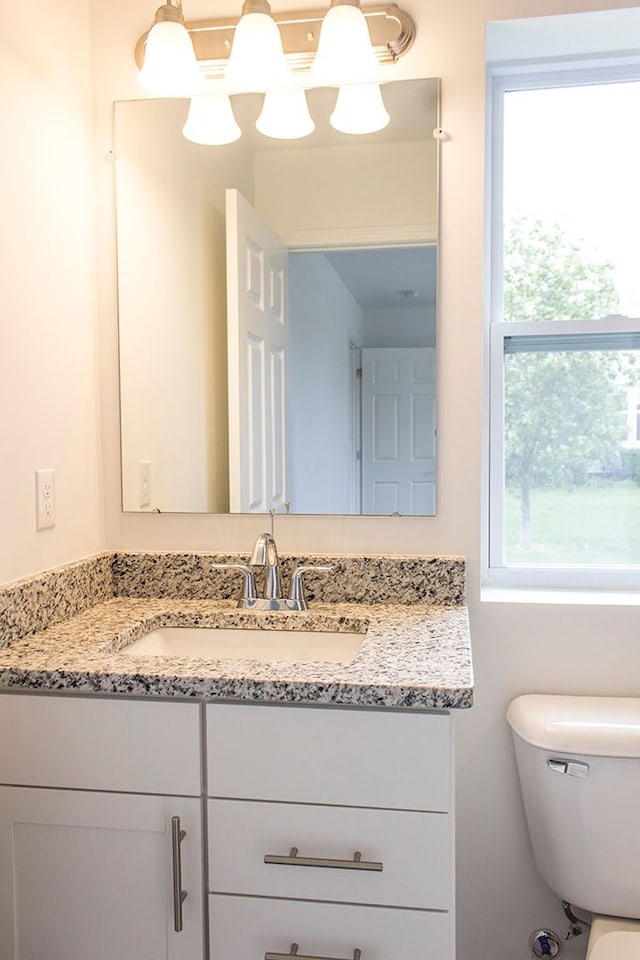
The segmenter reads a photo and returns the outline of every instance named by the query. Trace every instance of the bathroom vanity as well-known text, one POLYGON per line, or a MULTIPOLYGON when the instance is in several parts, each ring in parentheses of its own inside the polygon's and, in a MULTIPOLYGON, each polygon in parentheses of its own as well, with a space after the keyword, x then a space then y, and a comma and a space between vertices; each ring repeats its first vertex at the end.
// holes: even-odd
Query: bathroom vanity
MULTIPOLYGON (((451 710, 472 705, 472 681, 466 609, 450 585, 435 602, 390 603, 379 595, 373 603, 315 601, 306 624, 366 625, 362 648, 350 664, 126 656, 125 647, 152 625, 181 622, 242 624, 244 614, 227 598, 182 597, 173 578, 170 597, 128 596, 111 557, 103 588, 117 592, 43 628, 12 639, 0 652, 0 931, 7 957, 159 960, 244 960, 325 957, 337 960, 411 960, 454 957, 453 813, 451 771, 451 710)), ((11 635, 7 593, 1 606, 3 637, 11 635)), ((376 572, 377 590, 393 589, 394 578, 376 572)), ((401 582, 414 582, 404 569, 401 582)), ((148 569, 142 579, 150 591, 148 569)))

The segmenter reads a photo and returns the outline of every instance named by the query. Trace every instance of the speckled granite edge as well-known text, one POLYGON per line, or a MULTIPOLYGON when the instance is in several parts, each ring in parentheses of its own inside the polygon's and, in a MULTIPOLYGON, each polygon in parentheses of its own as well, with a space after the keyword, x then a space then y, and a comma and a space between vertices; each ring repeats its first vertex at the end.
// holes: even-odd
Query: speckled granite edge
POLYGON ((17 639, 33 634, 67 620, 79 613, 113 596, 112 554, 105 553, 67 564, 45 572, 0 586, 0 649, 7 646, 17 639))
MULTIPOLYGON (((280 558, 283 586, 285 591, 295 564, 332 564, 331 573, 309 573, 305 575, 305 592, 309 600, 330 603, 428 603, 443 606, 457 606, 465 602, 465 560, 459 557, 414 557, 285 555, 280 558)), ((248 562, 248 555, 179 553, 119 552, 113 556, 114 595, 120 597, 195 599, 234 599, 240 595, 241 582, 237 573, 214 569, 214 562, 248 562)))

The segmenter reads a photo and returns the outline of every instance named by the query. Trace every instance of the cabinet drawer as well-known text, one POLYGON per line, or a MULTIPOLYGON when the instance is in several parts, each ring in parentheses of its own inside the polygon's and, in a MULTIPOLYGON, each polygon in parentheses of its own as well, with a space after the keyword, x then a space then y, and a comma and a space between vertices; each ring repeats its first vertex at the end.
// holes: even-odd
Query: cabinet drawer
POLYGON ((198 795, 200 791, 200 748, 198 709, 196 704, 154 702, 14 694, 0 695, 0 782, 7 784, 167 794, 198 795))
POLYGON ((445 910, 450 909, 450 854, 451 844, 449 818, 447 814, 339 807, 216 800, 209 802, 209 845, 210 885, 213 892, 275 897, 290 897, 445 910), (289 857, 292 847, 297 847, 297 858, 312 858, 313 865, 265 862, 265 856, 289 857), (361 863, 371 864, 371 868, 364 869, 349 865, 356 851, 361 853, 361 863))
POLYGON ((448 811, 450 799, 450 718, 444 714, 415 714, 368 710, 286 706, 261 706, 216 704, 207 706, 207 744, 209 779, 209 796, 438 811, 448 811))
POLYGON ((255 960, 270 952, 288 957, 293 943, 299 944, 298 954, 334 960, 352 960, 355 949, 359 949, 363 960, 450 960, 452 939, 450 915, 419 911, 377 908, 373 907, 217 896, 210 898, 210 922, 211 956, 223 960, 255 960))

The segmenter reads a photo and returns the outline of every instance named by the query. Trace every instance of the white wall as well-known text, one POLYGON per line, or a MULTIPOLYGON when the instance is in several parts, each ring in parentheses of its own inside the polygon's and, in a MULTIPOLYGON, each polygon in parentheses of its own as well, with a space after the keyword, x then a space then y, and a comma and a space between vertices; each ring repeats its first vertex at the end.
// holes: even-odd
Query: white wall
POLYGON ((0 0, 0 128, 3 134, 0 155, 0 509, 0 583, 100 550, 102 540, 99 479, 95 285, 93 249, 93 192, 91 158, 91 105, 88 0, 0 0), (36 533, 34 470, 51 467, 56 470, 57 526, 53 529, 36 533))
MULTIPOLYGON (((481 443, 482 421, 482 353, 485 23, 489 20, 638 5, 626 0, 413 0, 404 4, 417 21, 418 35, 411 51, 396 68, 402 78, 438 75, 442 78, 442 121, 451 138, 442 144, 439 382, 438 515, 434 518, 276 518, 276 535, 283 551, 464 554, 468 559, 469 596, 477 687, 475 707, 456 716, 457 742, 458 960, 528 960, 527 935, 542 922, 566 930, 555 900, 536 876, 530 854, 504 712, 510 698, 524 691, 565 691, 637 695, 640 660, 636 609, 628 607, 590 607, 558 605, 481 604, 479 598, 481 443)), ((108 546, 246 550, 265 522, 255 517, 124 516, 120 514, 114 281, 110 165, 103 158, 110 145, 109 113, 111 101, 136 95, 132 47, 154 12, 146 0, 114 0, 108 5, 92 0, 94 19, 93 49, 100 217, 99 284, 104 383, 102 388, 107 534, 108 546)), ((188 17, 237 13, 233 3, 189 0, 188 17)), ((577 940, 562 953, 567 958, 583 955, 584 944, 577 940)))
POLYGON ((343 230, 350 236, 378 231, 388 240, 395 227, 401 234, 408 229, 413 241, 433 239, 437 219, 436 196, 433 185, 436 180, 436 152, 434 142, 411 141, 407 142, 370 144, 266 151, 256 154, 255 171, 255 202, 258 210, 289 245, 322 243, 326 234, 333 238, 343 230))
POLYGON ((363 346, 370 347, 436 347, 437 313, 435 306, 425 305, 419 307, 403 306, 388 308, 364 308, 364 339, 363 346))
POLYGON ((289 409, 290 489, 291 509, 297 513, 340 514, 350 512, 349 481, 355 465, 350 442, 353 428, 348 415, 351 404, 350 344, 362 346, 363 320, 361 310, 324 253, 291 253, 289 260, 290 331, 289 348, 289 409))

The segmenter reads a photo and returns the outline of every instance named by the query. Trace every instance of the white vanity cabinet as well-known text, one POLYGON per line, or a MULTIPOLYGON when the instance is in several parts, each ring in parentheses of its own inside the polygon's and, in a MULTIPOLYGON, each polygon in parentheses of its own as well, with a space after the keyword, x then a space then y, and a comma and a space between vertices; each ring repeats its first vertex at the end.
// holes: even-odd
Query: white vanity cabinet
POLYGON ((0 698, 0 859, 0 954, 3 960, 184 960, 201 960, 205 956, 203 929, 200 731, 198 705, 48 696, 4 694, 0 698))
POLYGON ((0 694, 0 960, 285 960, 290 956, 354 960, 450 960, 453 956, 453 863, 450 719, 447 714, 293 705, 260 705, 7 693, 0 694))
POLYGON ((207 706, 207 739, 210 944, 212 960, 283 959, 291 955, 364 960, 445 960, 453 955, 453 890, 450 734, 450 723, 447 715, 292 706, 245 706, 217 704, 207 706))

